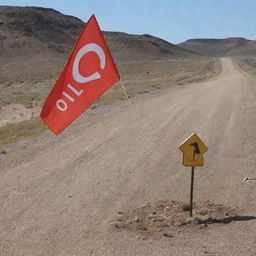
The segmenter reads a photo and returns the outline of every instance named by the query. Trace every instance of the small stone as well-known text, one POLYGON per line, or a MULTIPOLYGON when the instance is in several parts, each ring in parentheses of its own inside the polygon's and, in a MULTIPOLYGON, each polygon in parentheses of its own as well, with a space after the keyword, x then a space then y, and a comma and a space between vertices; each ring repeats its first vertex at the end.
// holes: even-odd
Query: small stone
POLYGON ((208 227, 208 224, 205 223, 205 224, 200 225, 200 229, 203 229, 208 227))
POLYGON ((134 219, 131 220, 130 223, 139 222, 140 220, 138 216, 135 216, 134 219))
POLYGON ((163 234, 165 237, 169 237, 169 238, 173 237, 173 235, 169 233, 165 233, 163 234))
POLYGON ((178 225, 178 227, 183 227, 181 226, 187 225, 187 223, 183 221, 184 222, 180 222, 178 225))
POLYGON ((187 223, 191 223, 195 220, 194 219, 193 217, 190 217, 186 218, 186 220, 187 223))
POLYGON ((146 200, 142 205, 142 207, 143 209, 149 206, 149 204, 146 200))

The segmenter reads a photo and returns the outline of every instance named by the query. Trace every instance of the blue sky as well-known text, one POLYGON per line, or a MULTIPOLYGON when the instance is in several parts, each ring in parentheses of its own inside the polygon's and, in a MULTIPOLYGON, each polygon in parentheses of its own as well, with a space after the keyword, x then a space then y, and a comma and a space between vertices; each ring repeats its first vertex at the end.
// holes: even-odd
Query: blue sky
POLYGON ((120 31, 135 34, 149 34, 154 35, 173 43, 179 43, 191 38, 210 38, 243 37, 256 40, 256 0, 72 0, 0 0, 0 5, 31 6, 37 6, 53 8, 63 13, 78 17, 86 22, 91 15, 95 13, 102 30, 115 31, 120 31))

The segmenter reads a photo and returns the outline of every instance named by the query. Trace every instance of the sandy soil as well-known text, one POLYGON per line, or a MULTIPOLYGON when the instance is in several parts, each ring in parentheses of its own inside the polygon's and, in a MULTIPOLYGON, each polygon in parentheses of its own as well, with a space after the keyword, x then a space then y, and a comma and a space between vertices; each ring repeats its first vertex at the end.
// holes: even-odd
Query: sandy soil
POLYGON ((256 106, 256 89, 254 81, 236 68, 229 59, 222 59, 223 69, 219 76, 204 83, 175 87, 169 90, 139 96, 127 102, 120 102, 88 112, 57 138, 50 131, 34 140, 10 146, 6 149, 7 154, 0 156, 1 171, 0 188, 0 255, 53 256, 103 255, 110 256, 148 256, 223 255, 256 256, 256 182, 242 183, 242 178, 255 174, 256 106), (117 216, 119 211, 123 212, 140 207, 147 202, 153 203, 160 200, 187 200, 189 196, 190 169, 181 165, 182 156, 177 146, 193 132, 197 133, 209 147, 203 168, 197 168, 195 178, 195 200, 209 200, 214 203, 236 208, 242 217, 228 224, 216 223, 205 229, 193 225, 169 237, 164 236, 143 238, 135 233, 128 230, 119 231, 110 225, 111 220, 117 216))
POLYGON ((0 109, 0 127, 5 125, 8 124, 20 122, 25 120, 29 120, 31 118, 38 116, 40 112, 41 108, 39 107, 27 108, 24 106, 20 104, 11 104, 6 106, 5 106, 0 109))

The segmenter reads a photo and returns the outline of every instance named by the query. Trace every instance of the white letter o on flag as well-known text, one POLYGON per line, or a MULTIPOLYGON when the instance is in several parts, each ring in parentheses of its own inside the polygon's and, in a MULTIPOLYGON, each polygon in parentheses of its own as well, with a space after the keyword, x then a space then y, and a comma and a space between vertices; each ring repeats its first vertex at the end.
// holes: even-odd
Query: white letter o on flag
POLYGON ((73 66, 73 70, 72 72, 74 80, 79 83, 85 83, 94 80, 98 79, 102 76, 98 73, 100 72, 96 72, 91 75, 87 77, 86 76, 82 76, 79 71, 79 63, 81 59, 86 53, 91 52, 95 52, 98 56, 100 60, 100 65, 101 69, 104 69, 106 60, 104 52, 102 48, 93 42, 82 47, 78 52, 75 58, 73 66))
POLYGON ((61 111, 66 111, 68 107, 66 102, 62 99, 59 99, 56 103, 57 108, 61 111))

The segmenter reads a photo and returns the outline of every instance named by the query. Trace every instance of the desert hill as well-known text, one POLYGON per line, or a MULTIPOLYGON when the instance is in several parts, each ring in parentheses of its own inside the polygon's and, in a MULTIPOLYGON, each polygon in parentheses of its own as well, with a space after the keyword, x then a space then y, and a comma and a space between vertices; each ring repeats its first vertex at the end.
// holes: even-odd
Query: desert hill
POLYGON ((244 38, 227 38, 225 39, 192 39, 185 41, 185 42, 178 45, 179 46, 185 49, 189 50, 209 56, 232 56, 236 57, 243 56, 256 56, 256 41, 254 40, 248 40, 244 38))
MULTIPOLYGON (((0 59, 1 63, 0 72, 0 83, 10 83, 14 81, 42 80, 54 77, 58 74, 65 63, 85 23, 77 18, 70 16, 61 14, 61 13, 52 9, 33 7, 18 7, 0 6, 0 59), (15 73, 13 69, 15 66, 15 73)), ((104 36, 109 46, 115 60, 119 63, 167 58, 181 58, 197 55, 190 51, 182 49, 170 43, 155 37, 148 35, 134 35, 118 32, 104 32, 104 36)))
MULTIPOLYGON (((0 6, 0 95, 0 117, 3 125, 28 119, 37 116, 45 98, 49 93, 65 64, 78 37, 84 26, 84 22, 77 18, 63 14, 52 9, 36 7, 18 7, 0 6), (24 112, 24 108, 30 108, 24 112)), ((121 32, 102 32, 110 49, 122 79, 120 83, 118 83, 99 99, 99 104, 108 104, 117 100, 121 100, 158 89, 165 88, 175 85, 180 85, 206 79, 218 73, 218 61, 213 58, 209 58, 179 47, 161 39, 150 35, 133 35, 121 32), (123 89, 120 84, 124 85, 126 89, 126 95, 123 89)))

